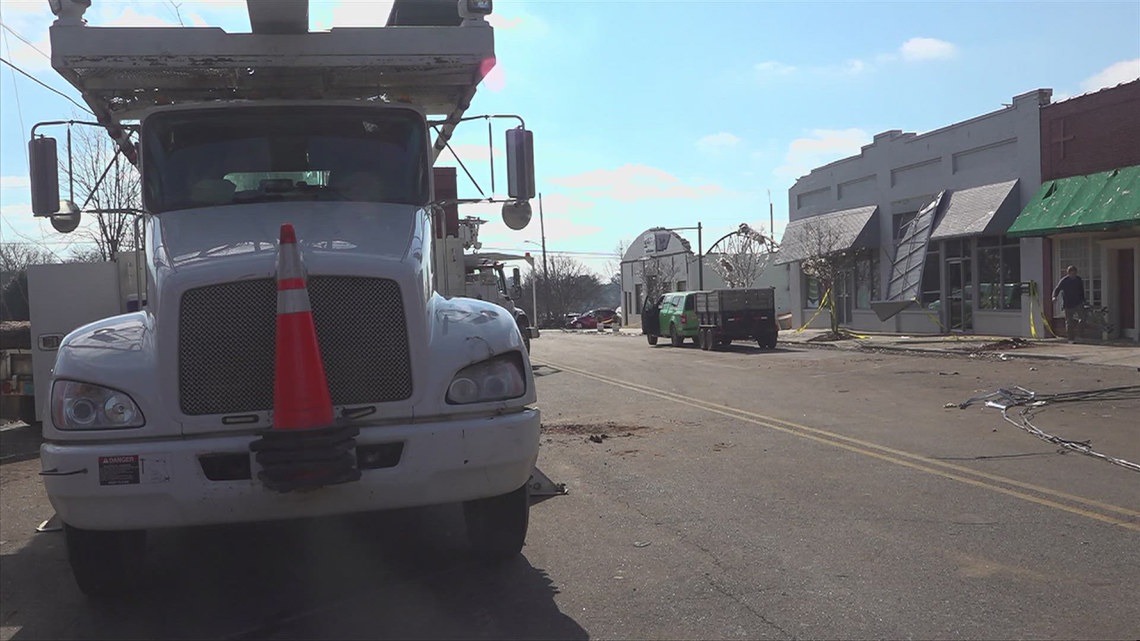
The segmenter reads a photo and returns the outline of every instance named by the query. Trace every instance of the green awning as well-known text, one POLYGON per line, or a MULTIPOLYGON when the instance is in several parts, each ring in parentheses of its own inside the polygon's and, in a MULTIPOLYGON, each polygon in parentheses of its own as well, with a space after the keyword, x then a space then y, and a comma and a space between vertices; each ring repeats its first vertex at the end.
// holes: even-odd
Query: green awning
POLYGON ((1023 210, 1006 233, 1009 236, 1043 236, 1074 232, 1102 231, 1130 227, 1140 227, 1140 165, 1099 173, 1047 181, 1023 210))

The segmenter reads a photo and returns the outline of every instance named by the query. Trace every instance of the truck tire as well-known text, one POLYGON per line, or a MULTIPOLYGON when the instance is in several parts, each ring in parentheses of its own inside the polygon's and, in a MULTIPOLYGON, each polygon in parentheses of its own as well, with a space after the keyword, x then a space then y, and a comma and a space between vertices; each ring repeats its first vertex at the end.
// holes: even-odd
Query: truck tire
POLYGON ((648 344, 651 346, 655 346, 658 341, 658 336, 654 334, 647 334, 646 336, 648 344))
POLYGON ((670 335, 671 345, 675 347, 681 347, 684 342, 684 338, 677 329, 675 324, 670 324, 670 335))
POLYGON ((468 540, 473 552, 478 556, 496 560, 507 560, 519 554, 525 542, 528 527, 530 499, 529 494, 529 485, 524 485, 518 489, 502 495, 464 502, 463 507, 468 540))
POLYGON ((63 527, 69 562, 78 587, 86 596, 94 598, 109 598, 126 595, 138 586, 145 557, 146 530, 110 531, 99 531, 76 528, 65 523, 63 527))

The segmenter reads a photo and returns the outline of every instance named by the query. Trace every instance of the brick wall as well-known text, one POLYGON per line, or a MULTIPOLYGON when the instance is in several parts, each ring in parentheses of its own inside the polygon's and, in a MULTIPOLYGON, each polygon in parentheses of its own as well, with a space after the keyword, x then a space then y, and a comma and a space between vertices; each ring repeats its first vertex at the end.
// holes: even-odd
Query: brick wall
POLYGON ((1106 171, 1120 167, 1140 165, 1140 79, 1123 85, 1048 105, 1041 108, 1041 181, 1106 171))

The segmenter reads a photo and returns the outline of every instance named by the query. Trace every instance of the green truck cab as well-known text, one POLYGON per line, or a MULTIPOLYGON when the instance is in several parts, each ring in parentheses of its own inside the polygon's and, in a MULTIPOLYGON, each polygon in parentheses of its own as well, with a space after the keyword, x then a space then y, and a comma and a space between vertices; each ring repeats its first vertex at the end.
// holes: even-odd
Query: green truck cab
POLYGON ((686 338, 690 338, 696 343, 699 327, 695 304, 698 291, 683 291, 663 294, 654 301, 647 301, 642 312, 642 328, 649 345, 656 345, 660 336, 669 337, 672 346, 681 346, 686 338))

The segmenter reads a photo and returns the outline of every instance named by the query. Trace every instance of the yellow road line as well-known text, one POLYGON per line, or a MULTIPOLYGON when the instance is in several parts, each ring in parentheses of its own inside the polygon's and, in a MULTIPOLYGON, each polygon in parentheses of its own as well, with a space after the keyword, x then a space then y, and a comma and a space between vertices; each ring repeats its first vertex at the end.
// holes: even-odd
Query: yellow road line
POLYGON ((807 426, 704 400, 689 397, 567 366, 543 361, 542 364, 594 380, 611 384, 648 395, 762 426, 771 429, 957 481, 997 492, 1034 503, 1140 532, 1140 524, 1130 521, 1004 487, 995 483, 1016 487, 1060 500, 1068 501, 1129 517, 1140 517, 1139 511, 1055 490, 976 470, 817 428, 807 426))

